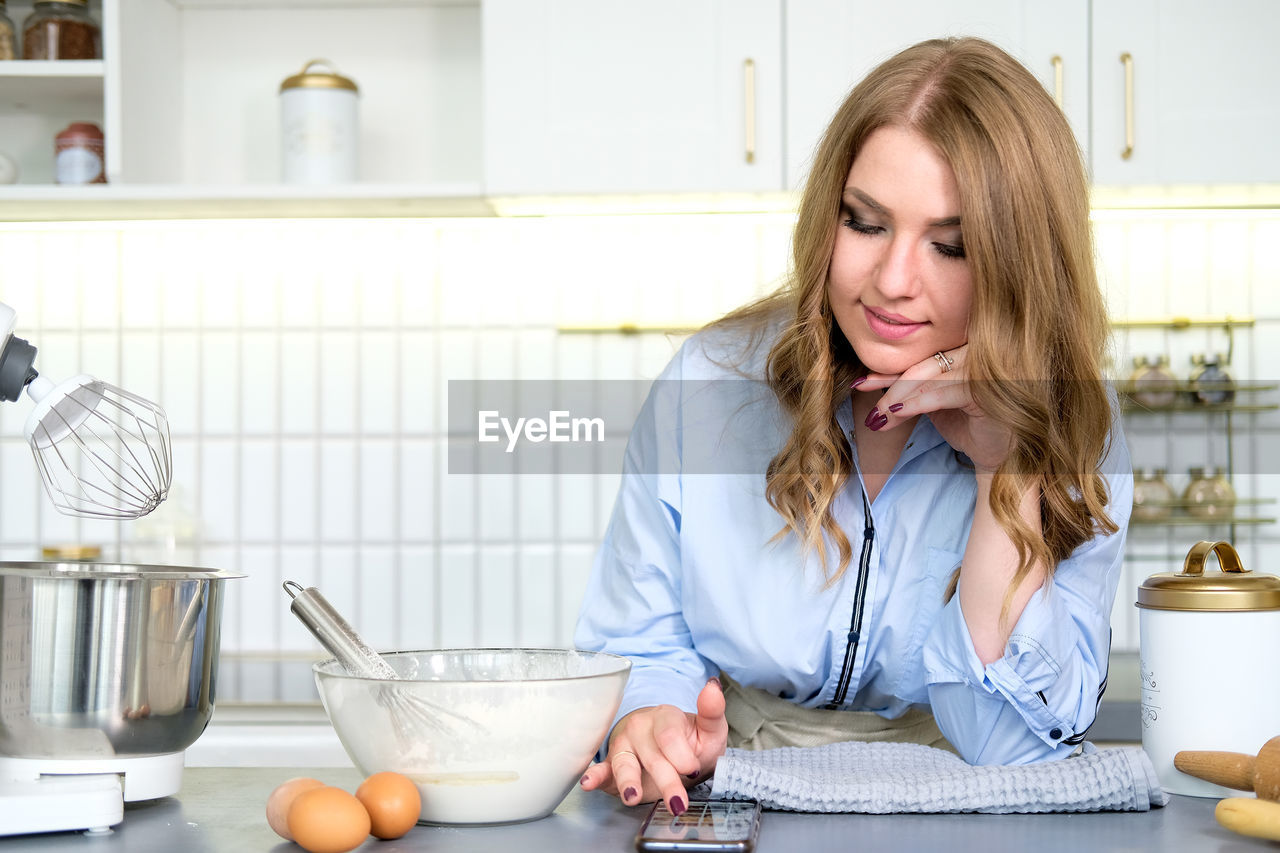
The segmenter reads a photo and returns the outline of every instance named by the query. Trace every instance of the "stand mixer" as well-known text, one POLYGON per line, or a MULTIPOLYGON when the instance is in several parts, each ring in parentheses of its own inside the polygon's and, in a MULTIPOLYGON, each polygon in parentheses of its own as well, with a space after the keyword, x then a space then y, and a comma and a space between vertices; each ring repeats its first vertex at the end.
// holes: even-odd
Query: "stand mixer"
MULTIPOLYGON (((179 790, 185 750, 202 733, 212 714, 224 580, 244 576, 223 571, 165 566, 0 561, 0 836, 75 829, 101 834, 123 819, 123 802, 170 796, 179 790)), ((0 303, 0 400, 18 401, 24 389, 35 404, 23 428, 49 499, 63 514, 100 519, 136 519, 154 510, 168 495, 173 471, 168 420, 158 405, 86 374, 57 383, 39 375, 34 366, 36 347, 13 335, 16 314, 0 303)))

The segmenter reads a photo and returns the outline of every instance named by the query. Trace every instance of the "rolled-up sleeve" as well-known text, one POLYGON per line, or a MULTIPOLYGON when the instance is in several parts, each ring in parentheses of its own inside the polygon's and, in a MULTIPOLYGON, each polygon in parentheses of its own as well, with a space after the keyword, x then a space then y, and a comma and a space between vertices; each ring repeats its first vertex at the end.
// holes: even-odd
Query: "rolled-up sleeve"
POLYGON ((1121 529, 1116 534, 1095 536, 1057 566, 1052 581, 1032 596, 1014 627, 1003 656, 984 666, 977 656, 957 594, 946 604, 925 643, 924 659, 930 702, 940 729, 969 764, 1022 764, 1070 755, 1093 722, 1105 687, 1110 646, 1110 617, 1123 562, 1124 545, 1133 492, 1127 448, 1117 430, 1104 471, 1110 489, 1108 513, 1121 529))
POLYGON ((681 602, 679 384, 675 364, 654 383, 628 440, 620 489, 606 534, 593 565, 579 614, 574 639, 576 647, 622 655, 632 659, 632 668, 620 708, 614 721, 639 708, 668 703, 693 713, 697 695, 716 669, 695 650, 681 602))

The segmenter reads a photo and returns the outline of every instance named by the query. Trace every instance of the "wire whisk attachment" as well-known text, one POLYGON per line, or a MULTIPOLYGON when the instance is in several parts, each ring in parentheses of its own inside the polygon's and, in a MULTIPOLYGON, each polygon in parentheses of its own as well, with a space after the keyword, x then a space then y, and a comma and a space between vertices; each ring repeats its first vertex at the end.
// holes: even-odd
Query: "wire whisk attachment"
POLYGON ((29 417, 24 430, 48 496, 59 511, 69 515, 113 519, 139 518, 151 512, 168 496, 172 479, 172 448, 167 417, 158 404, 85 374, 56 385, 40 376, 27 385, 27 392, 38 403, 29 417))
POLYGON ((23 427, 46 491, 56 508, 64 514, 103 519, 135 519, 150 513, 168 496, 172 479, 172 448, 167 417, 157 404, 84 373, 57 384, 40 375, 34 366, 37 349, 27 341, 12 335, 17 314, 9 306, 0 304, 0 400, 17 401, 24 389, 36 404, 23 427))

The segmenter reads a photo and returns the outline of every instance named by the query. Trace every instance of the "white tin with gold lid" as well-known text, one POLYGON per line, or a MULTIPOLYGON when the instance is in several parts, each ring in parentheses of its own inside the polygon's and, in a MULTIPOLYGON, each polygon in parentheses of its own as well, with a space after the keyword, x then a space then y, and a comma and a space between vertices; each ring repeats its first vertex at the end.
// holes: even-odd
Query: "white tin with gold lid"
POLYGON ((1184 774, 1173 767, 1175 753, 1185 750, 1214 750, 1256 754, 1263 744, 1280 733, 1280 596, 1280 577, 1246 570, 1236 550, 1226 541, 1200 541, 1190 549, 1181 572, 1153 574, 1139 587, 1142 742, 1166 792, 1203 797, 1238 796, 1239 792, 1184 774), (1204 572, 1208 555, 1216 554, 1221 571, 1204 572))
POLYGON ((328 60, 318 59, 307 63, 300 72, 285 79, 280 86, 282 134, 282 175, 285 183, 315 185, 348 183, 357 180, 358 146, 358 88, 354 81, 340 74, 328 60))

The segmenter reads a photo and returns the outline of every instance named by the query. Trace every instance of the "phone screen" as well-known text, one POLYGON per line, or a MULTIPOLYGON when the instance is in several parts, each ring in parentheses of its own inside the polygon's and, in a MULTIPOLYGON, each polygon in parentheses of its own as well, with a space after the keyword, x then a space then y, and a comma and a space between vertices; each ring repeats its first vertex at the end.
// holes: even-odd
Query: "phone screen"
POLYGON ((663 799, 654 804, 637 837, 636 849, 640 851, 753 851, 762 809, 758 803, 715 800, 696 800, 689 802, 687 811, 677 817, 670 812, 663 799))

